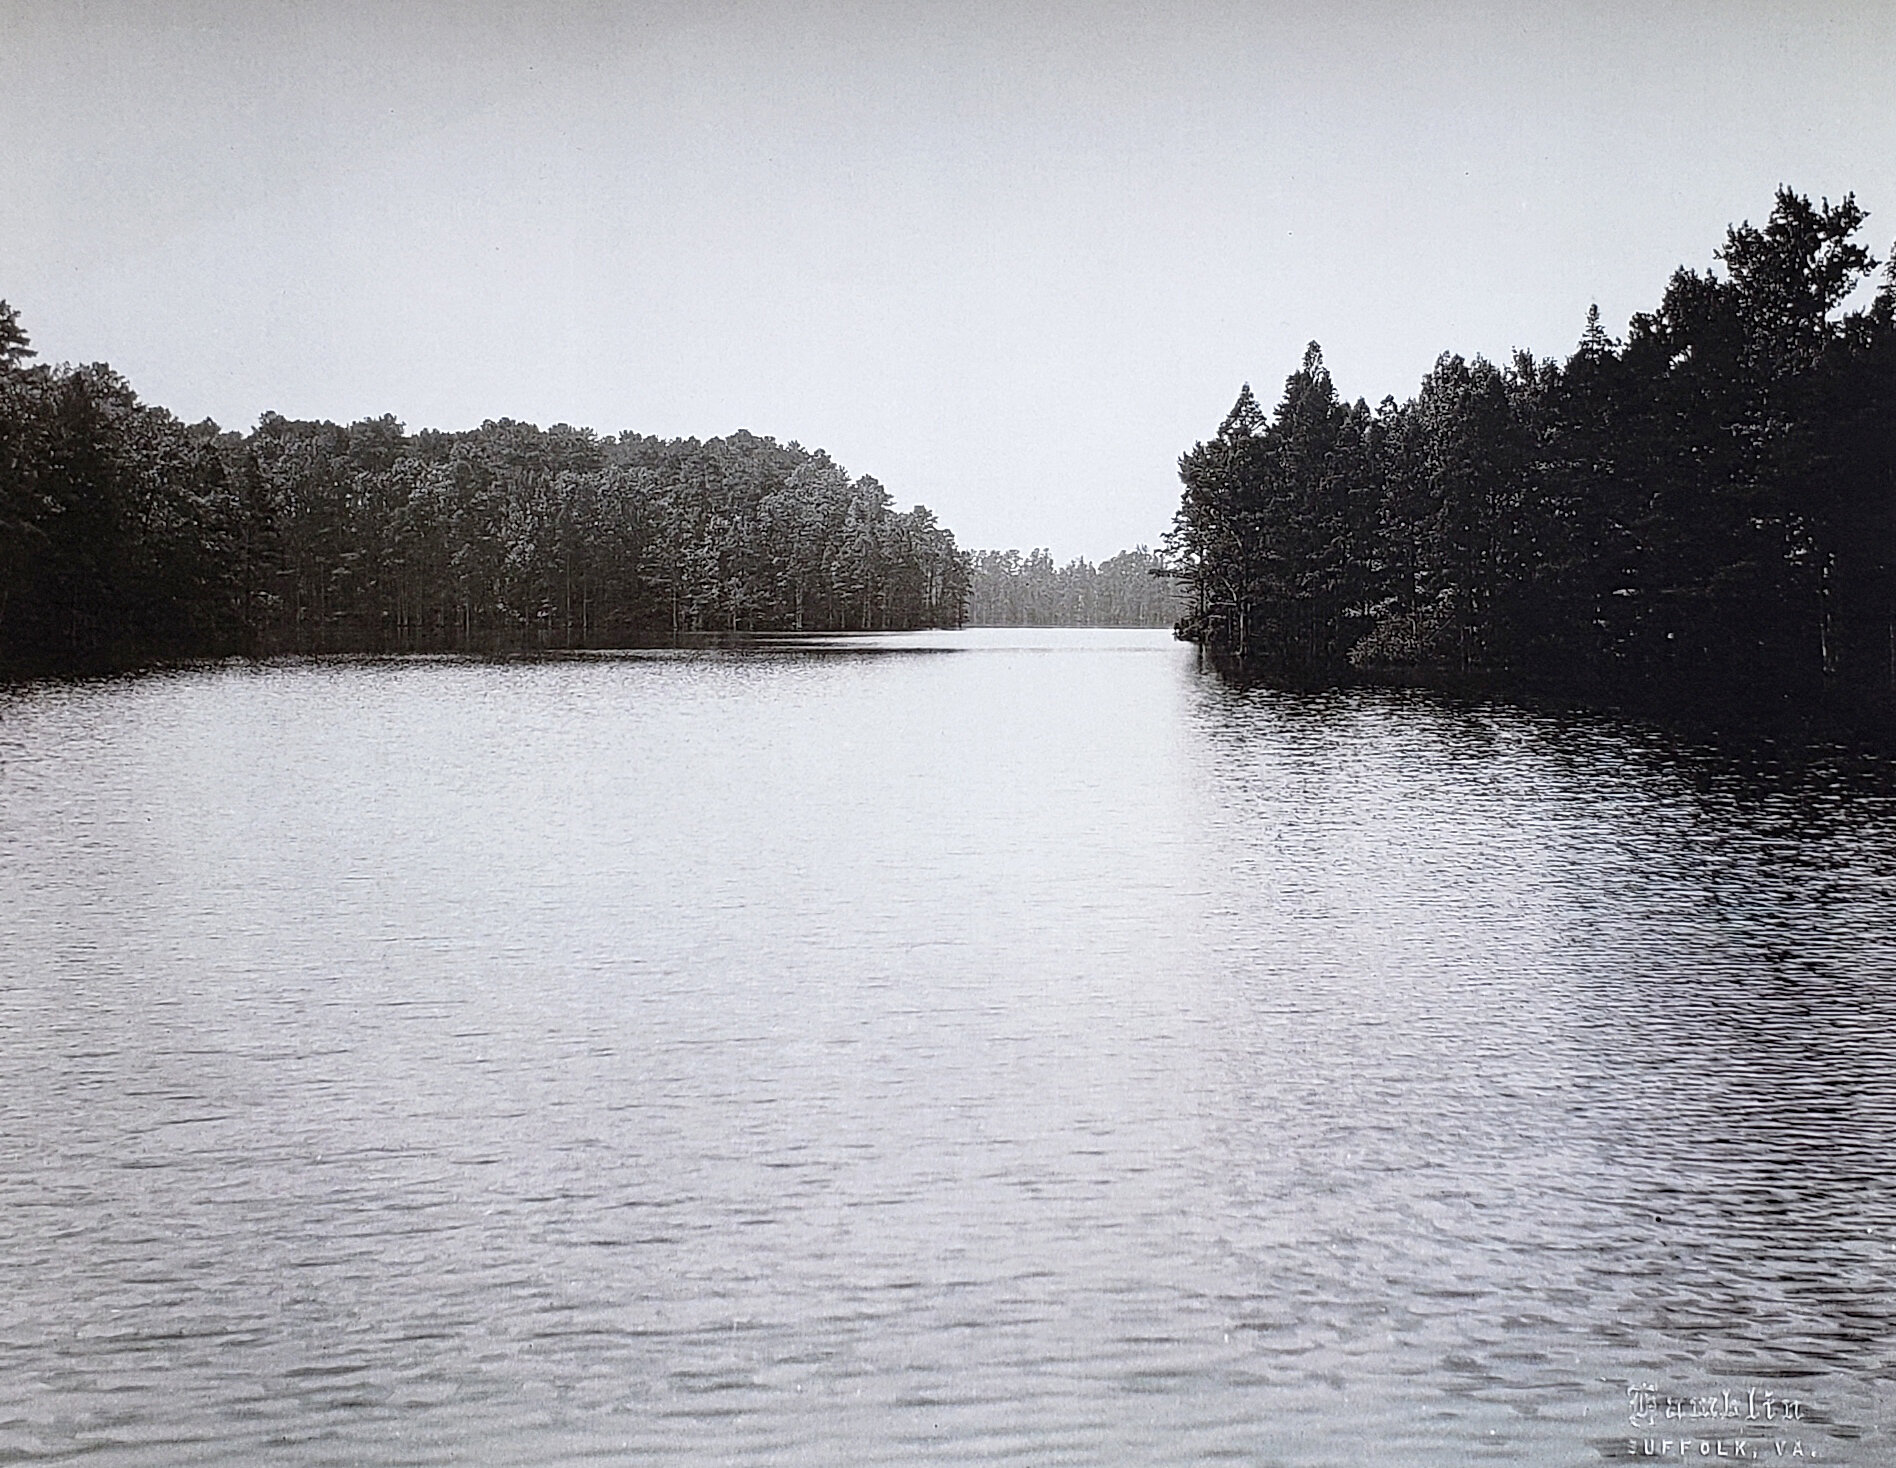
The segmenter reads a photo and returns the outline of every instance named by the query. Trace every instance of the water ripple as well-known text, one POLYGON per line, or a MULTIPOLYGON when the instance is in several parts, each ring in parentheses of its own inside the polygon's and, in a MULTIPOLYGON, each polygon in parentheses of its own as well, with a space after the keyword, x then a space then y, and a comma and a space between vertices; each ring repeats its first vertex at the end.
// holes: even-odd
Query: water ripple
POLYGON ((492 665, 436 660, 220 668, 0 695, 0 1462, 226 1463, 1599 1463, 1659 1443, 1785 1440, 1836 1463, 1896 1462, 1896 779, 1872 758, 1706 748, 1608 719, 1381 691, 1298 697, 1221 686, 1163 637, 1115 633, 891 637, 872 659, 782 650, 492 665), (1709 1415, 1766 1397, 1796 1417, 1709 1415))

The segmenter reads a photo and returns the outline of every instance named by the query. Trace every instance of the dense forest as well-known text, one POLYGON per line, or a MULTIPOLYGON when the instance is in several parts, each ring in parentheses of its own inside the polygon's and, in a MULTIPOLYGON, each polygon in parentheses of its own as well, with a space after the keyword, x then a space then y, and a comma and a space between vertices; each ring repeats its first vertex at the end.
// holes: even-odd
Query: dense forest
POLYGON ((1174 581, 1161 575, 1161 558, 1143 545, 1094 564, 1080 558, 1059 567, 1046 549, 1034 549, 1024 558, 1017 550, 973 552, 971 592, 968 607, 968 622, 978 626, 1058 626, 1171 627, 1183 609, 1174 581))
POLYGON ((467 432, 409 432, 388 416, 343 426, 266 415, 248 435, 187 423, 145 403, 107 366, 40 366, 15 311, 0 301, 0 676, 127 667, 156 659, 237 654, 523 650, 652 645, 702 633, 887 629, 960 625, 969 588, 968 559, 925 507, 897 514, 877 480, 851 477, 823 453, 743 432, 703 442, 496 421, 467 432))
POLYGON ((1372 676, 1550 691, 1659 707, 1773 704, 1888 717, 1896 702, 1896 266, 1864 306, 1845 307, 1877 266, 1857 237, 1867 217, 1850 196, 1833 206, 1781 189, 1767 225, 1732 227, 1712 269, 1676 271, 1655 311, 1633 316, 1624 342, 1609 338, 1592 310, 1577 349, 1563 364, 1519 353, 1506 366, 1444 354, 1408 402, 1342 401, 1313 343, 1268 418, 1246 386, 1215 437, 1182 456, 1183 499, 1165 550, 1186 579, 1191 604, 1179 632, 1248 674, 1309 682, 1372 676))

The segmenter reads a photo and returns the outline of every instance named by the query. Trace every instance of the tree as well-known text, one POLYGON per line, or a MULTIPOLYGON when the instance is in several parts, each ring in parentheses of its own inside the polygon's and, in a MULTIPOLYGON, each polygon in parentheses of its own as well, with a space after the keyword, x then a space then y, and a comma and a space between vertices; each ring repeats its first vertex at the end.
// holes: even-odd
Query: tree
POLYGON ((19 322, 17 310, 4 300, 0 298, 0 370, 13 370, 38 354, 30 347, 30 340, 19 322))
POLYGON ((1312 346, 1268 424, 1245 391, 1215 438, 1181 458, 1182 499, 1170 543, 1196 594, 1182 632, 1251 667, 1320 675, 1346 651, 1351 665, 1414 677, 1465 676, 1676 704, 1726 700, 1795 708, 1896 701, 1896 266, 1865 309, 1848 303, 1877 263, 1856 239, 1865 217, 1852 198, 1817 203, 1781 188, 1767 223, 1732 227, 1709 270, 1676 270, 1655 310, 1634 315, 1623 343, 1610 338, 1592 307, 1574 354, 1562 365, 1518 353, 1505 368, 1444 353, 1408 403, 1345 407, 1312 346))
POLYGON ((969 568, 952 535, 921 505, 899 515, 873 477, 852 478, 823 454, 744 432, 700 443, 494 419, 467 433, 409 432, 390 415, 342 426, 265 414, 249 435, 224 434, 211 422, 191 427, 146 404, 111 369, 25 366, 32 352, 10 306, 0 311, 0 673, 57 671, 217 652, 474 650, 648 644, 687 633, 957 625, 965 613, 969 568))

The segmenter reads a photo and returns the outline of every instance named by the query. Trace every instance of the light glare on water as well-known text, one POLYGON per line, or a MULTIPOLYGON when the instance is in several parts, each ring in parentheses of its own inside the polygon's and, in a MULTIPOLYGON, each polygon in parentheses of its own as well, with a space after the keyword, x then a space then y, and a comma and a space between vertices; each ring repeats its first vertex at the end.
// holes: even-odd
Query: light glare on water
POLYGON ((1834 1463, 1895 1461, 1896 813, 1887 778, 1834 768, 1752 769, 1612 722, 1378 691, 1303 697, 1223 687, 1164 633, 967 632, 758 650, 493 664, 420 660, 221 668, 0 694, 0 1461, 378 1463, 1600 1463, 1664 1440, 1786 1442, 1834 1463), (1723 1393, 1798 1405, 1798 1417, 1667 1419, 1666 1402, 1723 1393))

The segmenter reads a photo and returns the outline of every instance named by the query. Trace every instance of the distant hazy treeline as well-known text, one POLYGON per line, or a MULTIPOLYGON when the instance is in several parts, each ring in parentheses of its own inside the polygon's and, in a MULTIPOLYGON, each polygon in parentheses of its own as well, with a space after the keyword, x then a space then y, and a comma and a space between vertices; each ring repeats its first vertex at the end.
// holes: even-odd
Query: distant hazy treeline
POLYGON ((1327 680, 1370 669, 1429 679, 1464 677, 1658 702, 1822 699, 1887 709, 1896 690, 1896 270, 1862 309, 1840 310, 1877 264, 1854 239, 1866 217, 1851 199, 1819 206, 1783 190, 1767 225, 1730 230, 1715 272, 1677 271, 1656 311, 1634 316, 1624 343, 1608 339, 1592 311, 1578 349, 1564 364, 1519 354, 1506 367, 1444 355, 1408 402, 1342 402, 1313 343, 1268 419, 1245 387, 1215 437, 1182 457, 1183 500, 1167 550, 1187 574, 1191 605, 1182 632, 1253 671, 1327 680))
POLYGON ((1151 574, 1162 564, 1159 557, 1142 545, 1093 565, 1081 558, 1059 567, 1046 549, 1034 549, 1024 558, 1018 550, 973 552, 968 621, 979 626, 1061 626, 1172 627, 1184 608, 1173 580, 1151 574))
POLYGON ((0 303, 0 672, 21 673, 127 666, 153 658, 244 653, 568 648, 649 644, 696 632, 905 628, 960 624, 968 587, 968 559, 925 507, 898 514, 874 478, 852 478, 822 453, 744 433, 702 442, 495 421, 465 433, 407 432, 390 417, 343 426, 266 416, 247 436, 182 423, 163 409, 141 404, 125 380, 105 366, 39 367, 13 310, 0 303))

